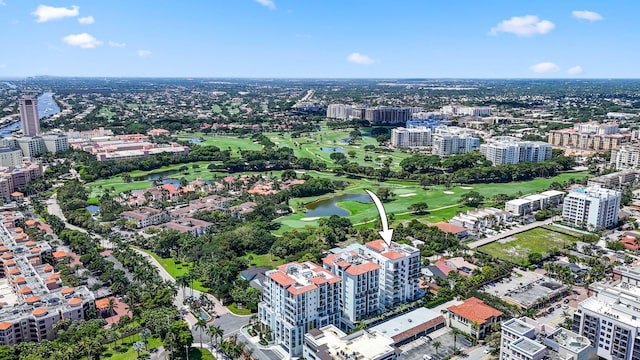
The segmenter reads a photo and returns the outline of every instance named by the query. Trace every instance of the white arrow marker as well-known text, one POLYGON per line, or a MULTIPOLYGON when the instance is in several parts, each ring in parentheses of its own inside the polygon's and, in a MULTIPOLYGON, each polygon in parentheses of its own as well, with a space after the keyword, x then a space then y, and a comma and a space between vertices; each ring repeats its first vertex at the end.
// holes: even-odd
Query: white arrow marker
POLYGON ((386 212, 381 201, 376 194, 368 190, 365 190, 375 203, 381 219, 383 230, 379 232, 379 233, 387 245, 390 246, 393 233, 393 229, 388 229, 388 223, 387 219, 386 212))

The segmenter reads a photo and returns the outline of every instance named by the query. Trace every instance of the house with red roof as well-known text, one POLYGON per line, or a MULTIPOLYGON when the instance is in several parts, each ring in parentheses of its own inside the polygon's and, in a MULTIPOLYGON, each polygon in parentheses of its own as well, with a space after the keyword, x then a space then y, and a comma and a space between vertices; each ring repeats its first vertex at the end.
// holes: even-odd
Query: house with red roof
POLYGON ((456 236, 458 238, 464 238, 469 235, 468 234, 467 229, 463 227, 452 224, 445 222, 440 222, 429 225, 432 227, 436 227, 442 231, 449 234, 456 236))
POLYGON ((480 339, 484 338, 492 329, 492 325, 501 322, 502 312, 486 304, 481 300, 472 296, 459 305, 454 305, 447 308, 449 314, 450 326, 457 328, 480 339))

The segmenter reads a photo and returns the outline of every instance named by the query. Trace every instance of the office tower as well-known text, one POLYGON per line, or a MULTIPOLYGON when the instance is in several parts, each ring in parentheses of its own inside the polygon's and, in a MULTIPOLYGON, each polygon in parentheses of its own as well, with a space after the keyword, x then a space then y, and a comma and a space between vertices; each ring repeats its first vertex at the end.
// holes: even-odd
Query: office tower
POLYGON ((40 134, 40 126, 38 114, 37 101, 37 97, 33 95, 22 95, 19 99, 19 108, 20 116, 22 123, 22 128, 24 136, 36 136, 40 134))

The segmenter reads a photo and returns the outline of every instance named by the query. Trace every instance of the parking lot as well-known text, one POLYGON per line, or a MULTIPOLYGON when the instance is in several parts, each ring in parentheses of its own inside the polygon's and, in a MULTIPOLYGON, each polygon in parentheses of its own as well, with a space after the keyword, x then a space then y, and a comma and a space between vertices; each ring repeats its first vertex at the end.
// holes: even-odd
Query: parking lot
MULTIPOLYGON (((427 336, 419 338, 411 343, 401 346, 402 352, 401 359, 406 360, 423 360, 425 355, 430 356, 432 360, 440 360, 454 353, 454 337, 450 328, 443 328, 427 336), (432 345, 437 342, 441 344, 437 349, 432 345)), ((455 343, 457 348, 460 350, 464 350, 472 346, 472 342, 463 335, 458 335, 455 343)))

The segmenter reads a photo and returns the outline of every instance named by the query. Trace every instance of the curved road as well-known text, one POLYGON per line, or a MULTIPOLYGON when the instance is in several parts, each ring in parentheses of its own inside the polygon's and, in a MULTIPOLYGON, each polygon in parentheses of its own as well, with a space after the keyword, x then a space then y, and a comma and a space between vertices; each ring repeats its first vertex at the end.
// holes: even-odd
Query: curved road
MULTIPOLYGON (((229 312, 229 310, 222 305, 220 301, 210 294, 204 294, 211 300, 215 307, 215 313, 216 317, 213 323, 219 326, 223 329, 225 338, 240 332, 240 329, 249 322, 249 316, 239 316, 229 312)), ((77 226, 68 223, 58 203, 56 194, 46 201, 49 214, 58 216, 65 224, 67 228, 87 233, 87 230, 77 226)), ((183 309, 184 299, 183 294, 186 296, 192 296, 199 297, 204 293, 188 287, 184 289, 178 289, 178 293, 174 299, 174 305, 179 309, 183 309)), ((175 280, 161 265, 157 260, 150 255, 137 249, 133 249, 148 259, 150 263, 154 265, 162 279, 168 281, 175 282, 175 280)), ((188 311, 183 319, 189 324, 195 339, 200 339, 200 331, 192 327, 198 320, 188 311)), ((108 240, 103 238, 98 235, 94 235, 100 240, 100 244, 105 248, 113 248, 113 244, 108 240)), ((204 334, 201 339, 210 341, 210 337, 204 334)))

